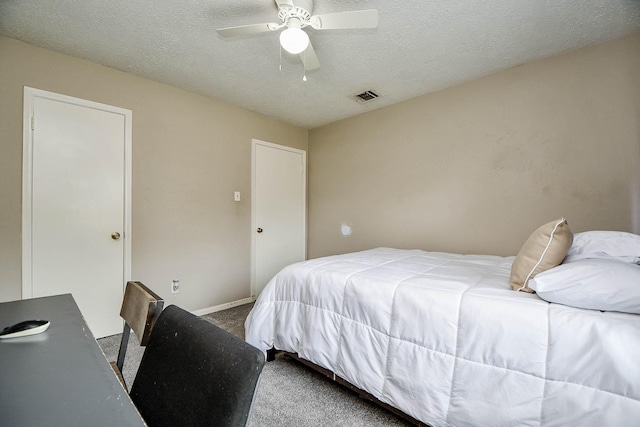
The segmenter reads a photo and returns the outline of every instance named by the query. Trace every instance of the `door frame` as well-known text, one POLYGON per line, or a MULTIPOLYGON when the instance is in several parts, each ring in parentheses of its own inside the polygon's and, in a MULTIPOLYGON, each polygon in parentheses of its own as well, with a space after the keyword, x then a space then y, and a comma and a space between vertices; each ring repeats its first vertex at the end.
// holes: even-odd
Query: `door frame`
POLYGON ((307 219, 308 215, 307 196, 307 172, 306 151, 287 146, 272 143, 256 139, 252 139, 251 162, 251 260, 250 291, 252 300, 256 300, 256 231, 257 227, 256 214, 256 146, 260 145, 274 149, 288 151, 302 155, 302 164, 303 196, 302 194, 304 216, 302 233, 303 235, 304 258, 306 259, 307 249, 307 219))
POLYGON ((132 142, 132 111, 125 109, 30 87, 24 86, 23 127, 23 166, 22 189, 22 299, 29 299, 33 297, 32 256, 32 219, 33 173, 33 138, 34 102, 35 98, 42 98, 122 115, 125 123, 124 136, 124 233, 123 287, 127 280, 131 278, 131 180, 132 158, 131 154, 132 142))

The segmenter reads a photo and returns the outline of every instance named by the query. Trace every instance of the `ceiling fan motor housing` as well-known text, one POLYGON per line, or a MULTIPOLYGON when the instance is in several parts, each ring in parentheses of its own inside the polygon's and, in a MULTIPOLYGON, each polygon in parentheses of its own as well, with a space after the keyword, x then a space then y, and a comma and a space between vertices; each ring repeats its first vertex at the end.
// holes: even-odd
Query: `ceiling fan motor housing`
POLYGON ((311 14, 313 10, 313 0, 296 0, 294 4, 292 1, 292 6, 288 4, 282 4, 279 9, 278 13, 278 17, 283 24, 287 24, 291 18, 296 18, 302 22, 302 27, 307 26, 311 17, 311 14))

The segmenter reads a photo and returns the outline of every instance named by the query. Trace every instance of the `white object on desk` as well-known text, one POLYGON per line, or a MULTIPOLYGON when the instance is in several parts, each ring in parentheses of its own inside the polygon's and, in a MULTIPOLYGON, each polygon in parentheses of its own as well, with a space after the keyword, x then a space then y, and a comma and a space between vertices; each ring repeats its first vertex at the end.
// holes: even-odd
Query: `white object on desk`
POLYGON ((40 320, 28 320, 16 324, 6 328, 0 332, 0 339, 6 339, 22 337, 38 334, 43 332, 47 330, 50 325, 50 321, 40 320))

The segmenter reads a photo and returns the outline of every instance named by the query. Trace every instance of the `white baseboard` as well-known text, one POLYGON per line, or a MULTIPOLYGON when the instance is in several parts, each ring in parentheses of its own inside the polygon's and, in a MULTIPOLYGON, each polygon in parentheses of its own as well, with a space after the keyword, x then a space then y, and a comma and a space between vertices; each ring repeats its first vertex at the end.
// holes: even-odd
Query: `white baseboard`
POLYGON ((238 306, 254 302, 256 297, 250 297, 244 299, 231 302, 227 303, 197 310, 191 312, 195 315, 200 316, 224 310, 238 306))

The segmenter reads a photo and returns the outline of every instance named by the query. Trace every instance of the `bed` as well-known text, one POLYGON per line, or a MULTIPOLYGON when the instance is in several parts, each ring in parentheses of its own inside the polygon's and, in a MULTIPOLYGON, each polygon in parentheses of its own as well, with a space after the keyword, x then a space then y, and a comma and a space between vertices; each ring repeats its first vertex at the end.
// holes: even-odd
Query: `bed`
POLYGON ((286 267, 271 280, 257 300, 245 323, 247 342, 266 352, 273 349, 289 352, 321 368, 421 423, 433 426, 455 425, 504 426, 566 426, 639 425, 640 418, 640 314, 586 309, 544 301, 536 293, 515 292, 510 284, 515 257, 468 255, 387 248, 376 249, 309 260, 286 267))

